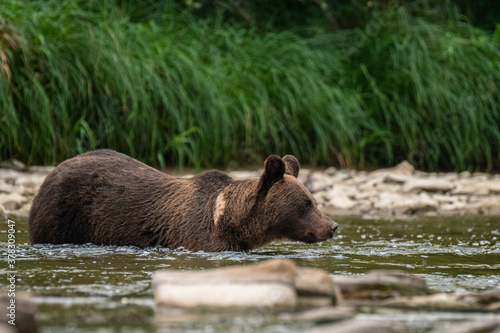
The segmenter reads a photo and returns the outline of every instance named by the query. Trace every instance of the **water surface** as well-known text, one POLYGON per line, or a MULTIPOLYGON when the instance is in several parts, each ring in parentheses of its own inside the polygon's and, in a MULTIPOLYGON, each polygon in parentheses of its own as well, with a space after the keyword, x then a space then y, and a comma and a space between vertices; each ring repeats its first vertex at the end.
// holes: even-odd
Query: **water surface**
MULTIPOLYGON (((480 290, 500 288, 500 217, 469 216, 464 217, 445 217, 417 218, 405 220, 365 220, 358 218, 336 218, 340 225, 337 235, 333 240, 315 244, 306 244, 291 242, 277 242, 249 253, 226 252, 220 253, 191 252, 180 249, 148 248, 84 245, 40 245, 32 246, 28 244, 27 220, 16 220, 17 262, 17 290, 31 290, 39 307, 37 317, 43 332, 158 332, 169 331, 155 324, 152 297, 151 278, 154 271, 165 269, 202 269, 257 262, 272 258, 291 258, 301 265, 326 269, 330 274, 349 275, 362 274, 374 269, 398 269, 426 277, 430 289, 447 292, 461 290, 480 290)), ((442 314, 430 313, 399 317, 394 315, 388 319, 409 323, 410 318, 417 318, 414 331, 425 332, 431 328, 430 323, 450 322, 461 320, 465 316, 442 318, 442 314)), ((270 325, 254 326, 242 325, 250 331, 275 332, 293 332, 301 329, 279 321, 270 325)), ((215 327, 198 327, 192 323, 179 331, 202 332, 218 331, 215 327)), ((7 247, 7 224, 4 223, 0 234, 1 246, 4 254, 7 247)), ((232 327, 230 322, 228 331, 246 331, 240 326, 232 327)), ((5 254, 2 258, 2 272, 7 273, 5 254)), ((0 288, 5 288, 8 282, 0 281, 0 288)))

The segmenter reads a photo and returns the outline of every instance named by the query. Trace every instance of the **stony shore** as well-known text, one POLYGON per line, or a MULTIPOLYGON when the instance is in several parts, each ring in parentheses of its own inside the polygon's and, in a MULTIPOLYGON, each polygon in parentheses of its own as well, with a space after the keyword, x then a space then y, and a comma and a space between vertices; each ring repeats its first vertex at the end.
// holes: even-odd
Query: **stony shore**
MULTIPOLYGON (((325 170, 317 170, 301 169, 299 178, 313 194, 316 199, 321 210, 329 215, 338 216, 361 216, 369 218, 380 218, 400 217, 414 215, 452 215, 473 214, 500 215, 500 175, 464 172, 460 173, 429 173, 418 171, 405 161, 392 168, 376 170, 371 172, 329 168, 325 170)), ((256 177, 261 174, 262 170, 254 172, 230 172, 229 175, 235 178, 256 177)))
MULTIPOLYGON (((311 191, 316 199, 321 210, 330 215, 339 216, 361 216, 369 218, 380 218, 401 217, 415 215, 446 215, 471 214, 500 215, 500 175, 481 173, 427 173, 415 170, 413 166, 406 162, 389 169, 382 169, 370 172, 330 168, 322 170, 301 169, 299 178, 311 191)), ((27 219, 33 198, 46 177, 55 167, 29 167, 26 172, 9 169, 0 169, 0 215, 27 219)), ((258 177, 262 171, 257 171, 233 171, 228 174, 235 178, 258 177)))

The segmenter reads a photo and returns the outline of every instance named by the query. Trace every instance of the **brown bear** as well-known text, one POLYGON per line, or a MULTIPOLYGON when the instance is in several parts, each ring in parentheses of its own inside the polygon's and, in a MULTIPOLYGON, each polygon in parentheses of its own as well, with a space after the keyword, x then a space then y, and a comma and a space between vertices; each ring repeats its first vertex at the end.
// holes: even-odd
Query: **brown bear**
POLYGON ((318 210, 316 201, 310 193, 297 179, 300 167, 296 158, 291 155, 284 156, 270 155, 265 162, 265 170, 259 178, 243 180, 234 180, 221 171, 211 170, 203 172, 191 178, 180 178, 167 175, 126 155, 110 150, 97 150, 77 156, 62 163, 46 178, 34 200, 29 219, 30 243, 78 244, 91 243, 106 245, 161 246, 173 248, 183 247, 193 251, 248 251, 277 239, 287 239, 312 243, 332 238, 338 225, 318 210))

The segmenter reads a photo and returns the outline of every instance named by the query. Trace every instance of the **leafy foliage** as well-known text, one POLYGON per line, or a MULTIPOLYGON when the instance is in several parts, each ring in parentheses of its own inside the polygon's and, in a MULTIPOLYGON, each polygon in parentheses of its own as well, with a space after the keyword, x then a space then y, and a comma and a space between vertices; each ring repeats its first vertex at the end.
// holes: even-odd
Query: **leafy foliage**
POLYGON ((451 10, 447 19, 421 2, 406 6, 388 4, 362 18, 368 20, 354 29, 338 29, 334 32, 325 24, 304 18, 292 30, 287 23, 294 19, 279 17, 281 27, 229 19, 225 12, 233 9, 224 7, 210 12, 204 3, 197 9, 166 1, 105 1, 54 0, 38 1, 4 0, 0 9, 0 157, 17 157, 30 164, 54 164, 89 149, 112 148, 158 166, 170 165, 202 167, 223 165, 229 167, 261 161, 270 153, 292 153, 307 164, 331 164, 360 168, 390 165, 404 158, 426 169, 487 170, 500 167, 500 93, 500 47, 491 34, 472 27, 451 10))

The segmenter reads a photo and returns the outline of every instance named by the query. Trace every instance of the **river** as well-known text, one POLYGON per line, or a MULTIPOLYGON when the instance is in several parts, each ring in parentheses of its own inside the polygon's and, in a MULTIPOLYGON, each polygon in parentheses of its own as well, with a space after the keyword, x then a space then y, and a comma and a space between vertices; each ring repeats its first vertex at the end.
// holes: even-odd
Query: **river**
MULTIPOLYGON (((430 289, 446 292, 464 290, 480 290, 500 288, 500 218, 492 216, 456 216, 452 217, 419 217, 402 220, 368 220, 343 216, 335 219, 340 225, 337 235, 330 241, 314 244, 305 244, 287 241, 274 243, 249 253, 224 252, 218 253, 190 252, 182 249, 148 248, 84 245, 29 245, 27 220, 16 220, 17 265, 17 290, 31 291, 38 308, 37 319, 42 332, 168 332, 176 330, 160 326, 153 307, 151 280, 153 272, 164 269, 202 269, 254 262, 280 257, 293 259, 300 265, 326 269, 330 274, 347 275, 362 274, 374 269, 398 269, 426 277, 430 289)), ((464 319, 464 314, 419 313, 412 316, 390 315, 384 319, 407 322, 413 320, 414 332, 424 332, 440 324, 464 319)), ((276 322, 271 325, 254 326, 248 331, 277 332, 293 332, 299 329, 284 322, 276 322)), ((213 332, 220 329, 197 324, 193 322, 178 330, 192 332, 213 332)), ((6 222, 0 233, 3 256, 2 261, 6 264, 7 228, 6 222)), ((243 326, 233 327, 228 323, 227 331, 246 331, 243 326)), ((7 281, 0 281, 0 288, 7 288, 7 281)), ((7 272, 6 265, 2 265, 3 274, 7 272)))

